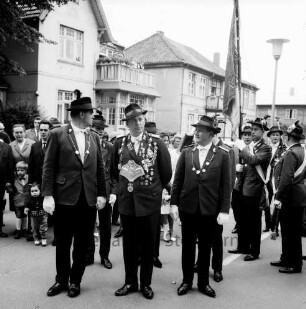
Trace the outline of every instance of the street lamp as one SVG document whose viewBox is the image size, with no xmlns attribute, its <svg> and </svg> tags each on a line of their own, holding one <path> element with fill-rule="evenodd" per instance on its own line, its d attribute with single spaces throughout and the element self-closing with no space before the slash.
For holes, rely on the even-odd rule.
<svg viewBox="0 0 306 309">
<path fill-rule="evenodd" d="M 277 78 L 278 60 L 279 60 L 282 53 L 282 50 L 283 44 L 289 42 L 289 40 L 287 39 L 271 39 L 266 41 L 268 42 L 266 43 L 271 43 L 272 45 L 272 53 L 275 60 L 275 64 L 274 83 L 273 95 L 272 108 L 272 126 L 274 125 L 275 119 L 275 108 L 276 88 Z"/>
</svg>

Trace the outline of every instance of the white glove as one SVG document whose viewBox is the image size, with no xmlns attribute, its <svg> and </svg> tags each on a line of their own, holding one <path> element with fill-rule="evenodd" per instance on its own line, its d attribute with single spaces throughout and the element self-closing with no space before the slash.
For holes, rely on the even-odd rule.
<svg viewBox="0 0 306 309">
<path fill-rule="evenodd" d="M 170 216 L 174 219 L 173 220 L 177 221 L 179 217 L 178 214 L 178 209 L 177 205 L 170 205 L 170 213 L 169 211 Z"/>
<path fill-rule="evenodd" d="M 236 172 L 243 172 L 243 165 L 241 164 L 236 164 Z"/>
<path fill-rule="evenodd" d="M 96 207 L 98 211 L 99 210 L 100 210 L 104 208 L 106 204 L 106 198 L 102 196 L 98 196 L 97 199 Z"/>
<path fill-rule="evenodd" d="M 219 225 L 223 225 L 223 224 L 228 222 L 229 220 L 229 214 L 220 212 L 217 218 L 217 222 Z"/>
<path fill-rule="evenodd" d="M 110 194 L 109 200 L 109 204 L 111 204 L 112 208 L 115 203 L 117 198 L 115 194 Z"/>
<path fill-rule="evenodd" d="M 274 199 L 274 205 L 277 209 L 281 209 L 282 203 L 278 200 Z"/>
<path fill-rule="evenodd" d="M 240 150 L 244 149 L 246 147 L 245 143 L 241 140 L 240 139 L 236 139 L 236 141 L 234 143 L 235 146 Z"/>
<path fill-rule="evenodd" d="M 53 214 L 55 207 L 55 202 L 53 196 L 45 196 L 44 198 L 43 205 L 43 209 L 48 213 L 51 215 Z"/>
</svg>

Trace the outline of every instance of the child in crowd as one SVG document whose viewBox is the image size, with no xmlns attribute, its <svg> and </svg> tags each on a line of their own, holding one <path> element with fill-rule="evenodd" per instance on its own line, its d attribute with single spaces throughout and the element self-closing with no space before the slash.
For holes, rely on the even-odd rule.
<svg viewBox="0 0 306 309">
<path fill-rule="evenodd" d="M 29 200 L 29 191 L 28 178 L 27 171 L 28 167 L 27 163 L 23 161 L 19 161 L 16 165 L 16 177 L 14 183 L 14 194 L 13 199 L 16 218 L 16 229 L 14 237 L 15 239 L 19 239 L 23 236 L 27 237 L 26 236 L 27 223 L 27 217 L 24 212 L 26 206 Z"/>
<path fill-rule="evenodd" d="M 30 211 L 31 216 L 33 225 L 33 232 L 34 244 L 37 246 L 41 245 L 45 247 L 47 244 L 46 235 L 48 227 L 48 217 L 47 213 L 43 210 L 43 196 L 41 196 L 40 187 L 39 183 L 34 182 L 31 187 L 30 192 L 31 197 L 27 207 L 25 209 L 25 215 Z"/>
</svg>

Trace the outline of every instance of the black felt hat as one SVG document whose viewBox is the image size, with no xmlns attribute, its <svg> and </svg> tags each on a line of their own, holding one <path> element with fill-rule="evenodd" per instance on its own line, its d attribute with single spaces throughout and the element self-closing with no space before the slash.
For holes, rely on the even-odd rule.
<svg viewBox="0 0 306 309">
<path fill-rule="evenodd" d="M 265 119 L 260 118 L 256 118 L 254 121 L 250 121 L 248 122 L 252 125 L 255 125 L 259 127 L 264 131 L 268 131 L 269 129 L 267 127 L 267 123 Z"/>
<path fill-rule="evenodd" d="M 71 111 L 75 110 L 78 111 L 82 111 L 93 110 L 91 99 L 90 97 L 82 97 L 80 98 L 75 100 L 71 102 L 70 107 L 71 108 L 67 108 L 67 111 Z"/>
<path fill-rule="evenodd" d="M 267 134 L 268 138 L 272 133 L 279 133 L 281 136 L 283 133 L 283 131 L 277 126 L 272 126 Z"/>
<path fill-rule="evenodd" d="M 149 133 L 156 134 L 157 131 L 156 124 L 155 122 L 146 122 L 145 125 L 145 131 L 147 131 Z"/>
<path fill-rule="evenodd" d="M 217 123 L 214 118 L 212 118 L 206 115 L 203 115 L 198 121 L 197 123 L 192 125 L 193 127 L 197 127 L 201 126 L 205 127 L 210 128 L 215 132 L 213 133 L 220 133 L 221 129 L 217 126 Z"/>
<path fill-rule="evenodd" d="M 132 103 L 134 104 L 129 104 L 125 109 L 124 114 L 125 112 L 125 118 L 121 120 L 123 121 L 127 121 L 127 120 L 137 116 L 146 114 L 147 112 L 147 111 L 142 109 L 138 104 Z"/>
<path fill-rule="evenodd" d="M 299 121 L 296 121 L 295 123 L 290 126 L 287 130 L 287 135 L 291 136 L 297 139 L 305 139 L 305 137 L 303 133 L 303 127 L 299 125 Z"/>
<path fill-rule="evenodd" d="M 97 127 L 99 128 L 103 128 L 103 129 L 109 126 L 107 124 L 106 126 L 106 121 L 102 114 L 96 114 L 95 116 L 94 114 L 93 121 L 92 125 Z"/>
</svg>

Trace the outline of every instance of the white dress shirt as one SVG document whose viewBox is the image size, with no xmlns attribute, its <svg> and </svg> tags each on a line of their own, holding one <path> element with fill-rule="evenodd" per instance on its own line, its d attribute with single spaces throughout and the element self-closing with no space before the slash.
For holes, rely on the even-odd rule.
<svg viewBox="0 0 306 309">
<path fill-rule="evenodd" d="M 77 144 L 80 154 L 81 159 L 84 164 L 85 148 L 85 137 L 86 129 L 81 129 L 75 126 L 71 123 L 72 128 L 74 132 Z"/>
<path fill-rule="evenodd" d="M 136 154 L 137 154 L 139 149 L 140 143 L 142 139 L 143 135 L 143 134 L 142 132 L 139 136 L 135 137 L 131 136 L 131 142 L 133 143 Z"/>
<path fill-rule="evenodd" d="M 273 158 L 279 145 L 279 142 L 275 144 L 271 144 L 272 152 L 272 157 L 270 158 Z"/>
<path fill-rule="evenodd" d="M 208 152 L 212 145 L 212 142 L 205 146 L 202 146 L 198 145 L 197 148 L 199 151 L 199 158 L 200 165 L 201 169 L 207 156 Z"/>
</svg>

